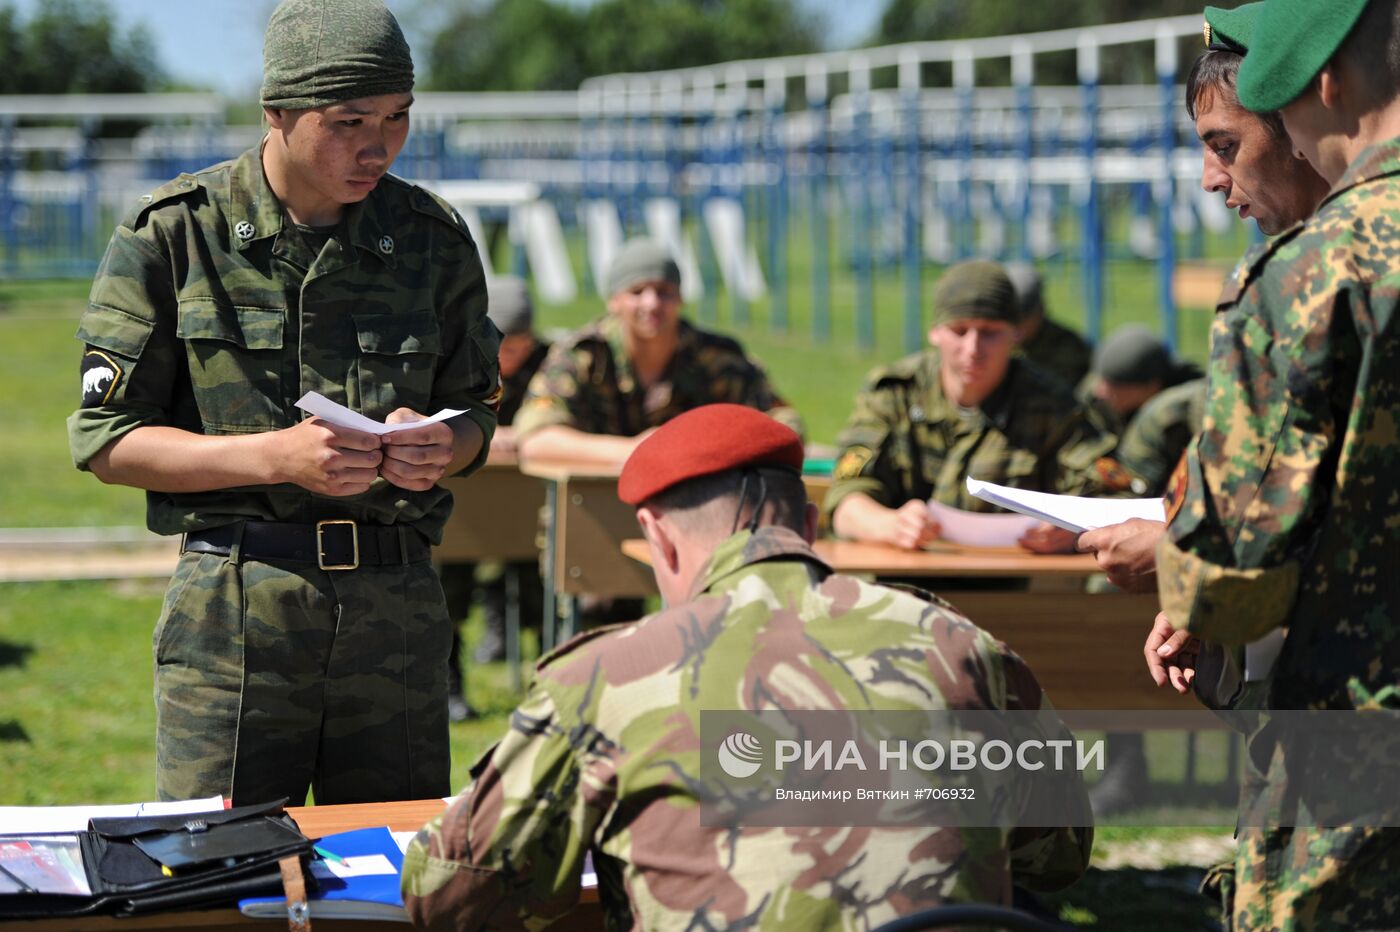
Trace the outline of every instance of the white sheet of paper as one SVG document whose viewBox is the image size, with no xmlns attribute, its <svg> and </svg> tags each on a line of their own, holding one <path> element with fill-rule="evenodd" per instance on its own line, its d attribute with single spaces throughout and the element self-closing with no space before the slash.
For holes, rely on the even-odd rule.
<svg viewBox="0 0 1400 932">
<path fill-rule="evenodd" d="M 1131 518 L 1142 518 L 1157 521 L 1166 521 L 1163 499 L 1108 499 L 1061 495 L 1019 490 L 967 477 L 966 484 L 969 493 L 983 500 L 1015 512 L 1049 522 L 1059 527 L 1078 533 L 1120 523 Z"/>
<path fill-rule="evenodd" d="M 0 806 L 0 833 L 5 835 L 67 833 L 86 831 L 89 820 L 93 818 L 127 818 L 145 815 L 161 815 L 216 811 L 224 808 L 222 795 L 208 798 L 170 802 L 153 802 L 128 804 L 89 805 L 44 807 Z"/>
<path fill-rule="evenodd" d="M 1032 527 L 1039 523 L 1038 519 L 1016 514 L 991 514 L 965 511 L 930 500 L 928 504 L 931 515 L 941 526 L 940 538 L 954 544 L 981 547 L 1015 547 L 1019 539 Z"/>
<path fill-rule="evenodd" d="M 360 876 L 392 875 L 398 873 L 391 861 L 383 854 L 348 857 L 339 862 L 327 860 L 318 860 L 311 863 L 313 873 L 323 879 L 331 875 L 344 879 Z"/>
<path fill-rule="evenodd" d="M 1275 629 L 1261 638 L 1245 645 L 1245 681 L 1256 682 L 1266 679 L 1276 662 L 1286 641 L 1287 629 Z"/>
<path fill-rule="evenodd" d="M 448 419 L 463 414 L 466 410 L 444 409 L 431 416 L 419 421 L 391 425 L 376 421 L 328 399 L 316 392 L 307 392 L 297 401 L 296 406 L 335 425 L 377 435 L 412 429 Z"/>
</svg>

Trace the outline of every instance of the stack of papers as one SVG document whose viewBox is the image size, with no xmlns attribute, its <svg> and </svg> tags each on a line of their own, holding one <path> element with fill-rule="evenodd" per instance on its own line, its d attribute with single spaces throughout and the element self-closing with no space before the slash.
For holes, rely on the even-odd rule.
<svg viewBox="0 0 1400 932">
<path fill-rule="evenodd" d="M 123 818 L 217 811 L 226 808 L 222 795 L 209 798 L 168 802 L 150 802 L 130 804 L 44 807 L 0 806 L 0 835 L 32 835 L 82 832 L 87 830 L 88 821 L 93 818 Z"/>
<path fill-rule="evenodd" d="M 1103 499 L 1025 491 L 969 478 L 965 481 L 969 493 L 985 501 L 1077 533 L 1117 524 L 1135 518 L 1166 522 L 1164 499 Z"/>
<path fill-rule="evenodd" d="M 967 511 L 942 504 L 931 500 L 928 504 L 931 515 L 940 525 L 940 539 L 956 545 L 979 547 L 1014 547 L 1026 532 L 1040 522 L 1035 518 L 1012 514 L 990 514 Z"/>
</svg>

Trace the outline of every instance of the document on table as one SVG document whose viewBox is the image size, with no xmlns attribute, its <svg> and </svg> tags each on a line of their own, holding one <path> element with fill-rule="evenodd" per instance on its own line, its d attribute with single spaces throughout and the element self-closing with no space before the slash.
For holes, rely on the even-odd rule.
<svg viewBox="0 0 1400 932">
<path fill-rule="evenodd" d="M 930 500 L 928 504 L 931 515 L 940 525 L 940 539 L 957 545 L 983 547 L 1015 547 L 1019 540 L 1026 532 L 1039 523 L 1038 519 L 1015 514 L 991 514 L 965 511 Z"/>
<path fill-rule="evenodd" d="M 966 484 L 969 493 L 992 504 L 1054 524 L 1059 527 L 1078 533 L 1120 523 L 1133 517 L 1165 522 L 1165 507 L 1162 499 L 1107 499 L 1051 494 L 1015 489 L 967 477 Z"/>
<path fill-rule="evenodd" d="M 35 835 L 86 831 L 90 818 L 130 817 L 180 814 L 215 811 L 224 809 L 223 796 L 214 796 L 209 798 L 168 802 L 151 802 L 131 804 L 45 807 L 11 806 L 0 806 L 0 835 Z"/>
<path fill-rule="evenodd" d="M 297 401 L 296 406 L 335 425 L 377 435 L 412 429 L 448 419 L 463 414 L 466 410 L 444 409 L 431 416 L 418 421 L 390 424 L 376 421 L 329 399 L 316 392 L 307 392 Z"/>
</svg>

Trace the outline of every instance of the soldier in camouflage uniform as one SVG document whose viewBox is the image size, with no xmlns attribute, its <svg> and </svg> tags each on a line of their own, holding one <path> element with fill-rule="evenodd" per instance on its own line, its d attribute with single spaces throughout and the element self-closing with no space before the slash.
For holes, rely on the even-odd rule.
<svg viewBox="0 0 1400 932">
<path fill-rule="evenodd" d="M 685 411 L 704 404 L 722 402 L 742 404 L 766 412 L 800 432 L 800 418 L 774 390 L 762 368 L 746 356 L 736 340 L 696 328 L 681 318 L 680 272 L 676 263 L 662 245 L 640 238 L 625 243 L 607 274 L 608 314 L 556 344 L 530 386 L 514 427 L 522 456 L 620 466 L 645 433 Z"/>
<path fill-rule="evenodd" d="M 270 129 L 262 144 L 236 159 L 177 179 L 154 191 L 116 228 L 77 334 L 84 349 L 82 406 L 68 421 L 74 461 L 103 480 L 146 489 L 151 530 L 186 536 L 154 635 L 158 793 L 165 799 L 222 794 L 242 803 L 285 797 L 328 803 L 436 796 L 449 788 L 444 664 L 451 632 L 430 556 L 452 505 L 437 479 L 480 463 L 495 425 L 497 335 L 486 318 L 485 286 L 477 250 L 460 218 L 440 200 L 385 173 L 405 140 L 413 79 L 408 47 L 395 19 L 378 0 L 285 0 L 268 23 L 262 100 Z M 406 424 L 447 406 L 468 411 L 448 422 L 377 436 L 303 416 L 293 404 L 306 391 L 319 392 L 374 419 Z"/>
<path fill-rule="evenodd" d="M 1202 189 L 1220 194 L 1228 207 L 1255 221 L 1263 232 L 1273 235 L 1308 218 L 1326 194 L 1329 186 L 1305 161 L 1296 157 L 1278 113 L 1251 113 L 1239 104 L 1235 88 L 1238 71 L 1253 34 L 1254 17 L 1263 4 L 1262 0 L 1233 9 L 1205 8 L 1205 50 L 1192 65 L 1186 85 L 1186 106 L 1203 146 Z M 1184 424 L 1201 424 L 1188 389 L 1176 389 L 1170 399 L 1154 402 L 1152 417 L 1125 434 L 1116 457 L 1134 476 L 1134 494 L 1161 494 L 1166 478 L 1186 444 L 1180 442 Z M 1080 537 L 1078 549 L 1093 552 L 1112 583 L 1130 591 L 1156 591 L 1155 552 L 1166 525 L 1134 518 L 1127 522 L 1088 532 Z M 1154 652 L 1171 633 L 1168 627 L 1151 641 Z"/>
<path fill-rule="evenodd" d="M 996 263 L 973 260 L 948 269 L 937 284 L 932 348 L 872 372 L 837 443 L 842 449 L 824 506 L 838 535 L 917 549 L 938 536 L 939 528 L 924 504 L 931 498 L 966 510 L 987 511 L 994 508 L 966 492 L 967 476 L 1025 489 L 1072 494 L 1096 494 L 1126 488 L 1126 476 L 1108 457 L 1117 441 L 1090 423 L 1068 387 L 1013 354 L 1018 310 L 1011 282 Z M 1033 531 L 1026 545 L 1045 550 L 1072 549 L 1074 537 L 1057 529 Z"/>
<path fill-rule="evenodd" d="M 1231 647 L 1283 636 L 1276 661 L 1248 671 L 1271 710 L 1397 708 L 1400 672 L 1400 523 L 1396 523 L 1396 425 L 1400 420 L 1400 350 L 1397 338 L 1400 268 L 1392 232 L 1400 221 L 1400 139 L 1389 135 L 1400 122 L 1400 8 L 1394 0 L 1336 0 L 1325 5 L 1297 0 L 1268 0 L 1239 73 L 1239 100 L 1253 111 L 1279 111 L 1293 144 L 1332 185 L 1332 191 L 1310 219 L 1246 256 L 1225 287 L 1212 330 L 1212 364 L 1203 433 L 1192 443 L 1168 490 L 1168 534 L 1158 553 L 1159 584 L 1165 618 L 1191 636 Z M 1236 930 L 1400 928 L 1400 832 L 1356 824 L 1326 829 L 1242 829 L 1236 868 L 1233 923 Z M 1265 729 L 1250 738 L 1250 756 L 1267 774 L 1265 805 L 1276 816 L 1298 805 L 1281 806 L 1290 788 L 1289 768 L 1303 766 Z"/>
<path fill-rule="evenodd" d="M 1009 903 L 1013 882 L 1037 889 L 1062 888 L 1082 874 L 1092 845 L 1092 829 L 833 828 L 802 830 L 745 826 L 702 827 L 698 802 L 718 791 L 705 785 L 700 766 L 700 713 L 709 709 L 1039 709 L 1047 702 L 1032 673 L 1016 655 L 934 596 L 914 590 L 886 588 L 834 573 L 809 549 L 817 518 L 798 477 L 803 449 L 796 434 L 749 409 L 717 404 L 680 415 L 640 445 L 623 471 L 618 495 L 637 509 L 667 610 L 634 623 L 588 632 L 546 657 L 506 736 L 472 768 L 473 781 L 446 813 L 425 827 L 407 849 L 403 874 L 404 902 L 414 922 L 437 930 L 540 926 L 570 909 L 578 899 L 584 856 L 591 851 L 608 928 L 662 930 L 739 928 L 866 929 L 905 913 L 948 902 Z M 1082 784 L 1076 779 L 1051 792 L 1065 812 L 1088 817 Z"/>
<path fill-rule="evenodd" d="M 1019 262 L 1007 264 L 1005 268 L 1017 294 L 1021 317 L 1019 325 L 1021 355 L 1071 388 L 1077 386 L 1089 371 L 1093 348 L 1080 334 L 1048 318 L 1043 299 L 1043 281 L 1032 264 Z"/>
</svg>

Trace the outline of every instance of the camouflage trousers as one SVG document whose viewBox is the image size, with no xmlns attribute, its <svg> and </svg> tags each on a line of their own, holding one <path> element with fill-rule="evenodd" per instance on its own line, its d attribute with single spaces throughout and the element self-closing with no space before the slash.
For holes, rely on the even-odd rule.
<svg viewBox="0 0 1400 932">
<path fill-rule="evenodd" d="M 320 804 L 440 797 L 450 792 L 446 707 L 446 662 L 451 632 L 437 575 L 429 561 L 328 572 L 313 566 L 234 561 L 231 557 L 189 552 L 181 556 L 154 633 L 155 697 L 157 712 L 157 789 L 161 800 L 223 795 L 243 804 L 288 797 L 294 806 L 305 802 L 308 786 Z"/>
</svg>

